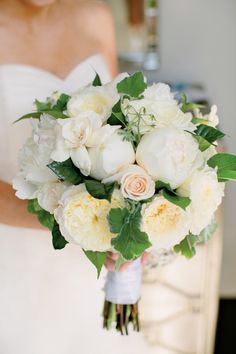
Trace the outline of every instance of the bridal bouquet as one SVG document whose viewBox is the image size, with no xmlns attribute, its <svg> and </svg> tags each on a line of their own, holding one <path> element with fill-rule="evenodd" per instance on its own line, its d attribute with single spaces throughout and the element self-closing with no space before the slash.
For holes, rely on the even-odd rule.
<svg viewBox="0 0 236 354">
<path fill-rule="evenodd" d="M 135 330 L 139 330 L 137 303 L 140 297 L 141 271 L 141 258 L 144 252 L 155 250 L 159 251 L 172 250 L 190 259 L 195 253 L 197 243 L 207 241 L 215 230 L 214 214 L 224 195 L 224 181 L 236 179 L 236 156 L 216 151 L 217 140 L 223 138 L 224 134 L 216 128 L 218 123 L 217 108 L 213 106 L 209 114 L 202 115 L 197 104 L 188 102 L 185 95 L 178 103 L 167 84 L 160 83 L 147 87 L 146 81 L 141 71 L 132 75 L 122 74 L 106 85 L 102 85 L 98 74 L 91 85 L 81 88 L 72 95 L 56 92 L 44 102 L 35 101 L 36 111 L 28 114 L 17 120 L 32 118 L 32 133 L 19 153 L 19 161 L 20 169 L 14 181 L 17 196 L 22 199 L 28 199 L 28 211 L 37 215 L 40 222 L 51 231 L 53 248 L 62 250 L 69 242 L 79 245 L 89 259 L 97 268 L 98 276 L 110 252 L 117 254 L 115 270 L 108 272 L 105 287 L 104 328 L 111 328 L 114 324 L 123 333 L 128 332 L 128 323 L 132 322 Z M 117 271 L 125 261 L 133 261 L 123 272 Z"/>
</svg>

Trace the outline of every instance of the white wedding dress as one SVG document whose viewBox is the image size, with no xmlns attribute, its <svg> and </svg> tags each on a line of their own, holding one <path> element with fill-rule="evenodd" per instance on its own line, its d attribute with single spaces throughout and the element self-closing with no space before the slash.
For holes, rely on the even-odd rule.
<svg viewBox="0 0 236 354">
<path fill-rule="evenodd" d="M 68 244 L 63 251 L 55 251 L 52 246 L 50 233 L 45 231 L 17 228 L 0 224 L 0 354 L 107 354 L 111 352 L 114 354 L 153 353 L 141 334 L 134 333 L 127 337 L 121 337 L 118 333 L 102 331 L 102 310 L 104 295 L 102 290 L 105 272 L 102 273 L 100 280 L 96 280 L 96 270 L 85 257 L 78 246 Z M 17 154 L 30 132 L 30 123 L 25 121 L 14 125 L 11 123 L 25 113 L 32 111 L 33 107 L 32 103 L 35 98 L 43 100 L 55 90 L 66 92 L 71 92 L 92 81 L 97 70 L 104 82 L 109 81 L 109 73 L 102 56 L 97 54 L 90 57 L 78 65 L 64 80 L 44 70 L 24 65 L 0 65 L 0 179 L 10 184 L 17 170 Z"/>
</svg>

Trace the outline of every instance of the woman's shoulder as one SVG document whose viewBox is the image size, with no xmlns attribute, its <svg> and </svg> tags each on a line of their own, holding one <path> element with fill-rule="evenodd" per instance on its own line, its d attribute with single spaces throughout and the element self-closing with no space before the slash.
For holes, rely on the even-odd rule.
<svg viewBox="0 0 236 354">
<path fill-rule="evenodd" d="M 80 14 L 86 15 L 86 19 L 88 20 L 90 19 L 94 21 L 95 23 L 105 19 L 111 19 L 112 17 L 112 13 L 110 8 L 108 4 L 101 0 L 77 0 L 72 1 L 74 7 L 75 13 L 75 15 L 82 15 Z"/>
</svg>

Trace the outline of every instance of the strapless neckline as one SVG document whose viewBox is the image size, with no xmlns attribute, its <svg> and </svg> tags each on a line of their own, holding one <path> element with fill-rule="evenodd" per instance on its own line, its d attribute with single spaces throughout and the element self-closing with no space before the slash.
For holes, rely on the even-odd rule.
<svg viewBox="0 0 236 354">
<path fill-rule="evenodd" d="M 104 58 L 103 55 L 99 53 L 95 53 L 86 58 L 80 62 L 68 72 L 68 74 L 63 77 L 60 76 L 46 69 L 41 68 L 33 65 L 24 64 L 12 63 L 0 64 L 0 70 L 9 69 L 18 69 L 21 71 L 25 71 L 38 73 L 42 75 L 50 77 L 62 82 L 66 82 L 77 73 L 78 70 L 85 65 L 91 65 L 91 68 L 93 68 L 93 64 L 95 59 L 100 59 L 104 62 Z M 96 71 L 94 68 L 94 72 Z"/>
</svg>

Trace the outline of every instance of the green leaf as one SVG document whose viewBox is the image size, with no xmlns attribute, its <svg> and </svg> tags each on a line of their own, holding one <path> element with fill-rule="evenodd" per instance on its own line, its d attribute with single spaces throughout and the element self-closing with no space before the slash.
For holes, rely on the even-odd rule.
<svg viewBox="0 0 236 354">
<path fill-rule="evenodd" d="M 43 209 L 39 211 L 38 212 L 37 214 L 39 222 L 45 227 L 51 230 L 53 229 L 55 220 L 53 214 L 51 214 L 47 211 Z"/>
<path fill-rule="evenodd" d="M 41 112 L 45 112 L 50 110 L 51 108 L 51 103 L 47 101 L 48 102 L 44 102 L 38 101 L 36 98 L 35 103 L 37 111 Z"/>
<path fill-rule="evenodd" d="M 147 87 L 144 76 L 142 72 L 136 72 L 136 73 L 124 79 L 120 82 L 117 85 L 117 89 L 119 93 L 128 95 L 131 97 L 138 98 L 144 91 Z"/>
<path fill-rule="evenodd" d="M 105 199 L 111 202 L 112 195 L 116 184 L 115 182 L 113 183 L 104 184 L 98 181 L 94 180 L 86 180 L 85 183 L 86 188 L 90 195 L 91 195 L 95 198 L 100 199 Z"/>
<path fill-rule="evenodd" d="M 186 94 L 183 94 L 181 98 L 181 105 L 182 103 L 181 110 L 185 113 L 191 111 L 197 108 L 202 108 L 206 107 L 204 105 L 192 102 L 188 102 L 187 99 L 187 98 Z"/>
<path fill-rule="evenodd" d="M 52 241 L 54 249 L 63 249 L 66 245 L 68 243 L 63 236 L 60 231 L 59 226 L 55 220 L 54 226 L 52 230 Z"/>
<path fill-rule="evenodd" d="M 180 253 L 184 256 L 189 259 L 193 257 L 196 253 L 196 245 L 198 241 L 198 236 L 197 236 L 190 234 L 186 236 L 178 245 L 174 246 L 174 250 L 176 253 Z"/>
<path fill-rule="evenodd" d="M 213 127 L 207 125 L 201 124 L 200 124 L 194 132 L 196 135 L 200 136 L 210 143 L 211 144 L 215 142 L 217 140 L 222 139 L 225 135 L 224 133 Z"/>
<path fill-rule="evenodd" d="M 99 278 L 101 270 L 106 260 L 107 254 L 106 252 L 99 252 L 89 251 L 83 250 L 88 259 L 93 263 L 97 270 L 97 277 Z"/>
<path fill-rule="evenodd" d="M 112 208 L 109 213 L 108 216 L 108 220 L 111 232 L 117 234 L 121 231 L 124 224 L 129 215 L 129 213 L 128 209 L 124 208 Z"/>
<path fill-rule="evenodd" d="M 214 221 L 203 230 L 198 237 L 198 242 L 200 242 L 201 244 L 201 242 L 205 243 L 209 241 L 210 240 L 212 236 L 215 232 L 217 228 L 217 224 L 214 219 Z"/>
<path fill-rule="evenodd" d="M 46 166 L 51 169 L 57 176 L 59 179 L 74 185 L 77 185 L 83 182 L 85 177 L 84 177 L 80 171 L 73 163 L 71 159 L 69 159 L 63 162 L 58 162 L 54 161 Z"/>
<path fill-rule="evenodd" d="M 185 210 L 186 208 L 191 202 L 190 198 L 186 197 L 182 197 L 177 195 L 178 194 L 173 193 L 168 190 L 164 189 L 163 192 L 163 196 L 170 202 L 180 207 Z"/>
<path fill-rule="evenodd" d="M 113 106 L 111 115 L 108 120 L 107 123 L 111 125 L 120 125 L 125 126 L 126 122 L 125 117 L 122 112 L 121 107 L 121 102 L 120 100 Z"/>
<path fill-rule="evenodd" d="M 62 112 L 65 110 L 66 110 L 68 101 L 70 100 L 71 96 L 68 95 L 63 93 L 64 94 L 61 94 L 56 103 L 52 108 L 53 111 L 57 111 Z"/>
<path fill-rule="evenodd" d="M 145 232 L 140 231 L 141 213 L 141 205 L 137 204 L 131 213 L 127 208 L 121 209 L 121 212 L 111 210 L 108 216 L 108 220 L 110 225 L 110 230 L 117 231 L 119 230 L 117 237 L 113 238 L 111 242 L 113 247 L 122 255 L 124 259 L 129 260 L 135 259 L 141 256 L 145 250 L 151 246 L 148 236 Z"/>
<path fill-rule="evenodd" d="M 14 123 L 16 123 L 23 120 L 32 118 L 37 119 L 39 119 L 42 114 L 42 112 L 33 112 L 26 114 L 22 116 L 13 122 Z"/>
<path fill-rule="evenodd" d="M 116 260 L 115 267 L 115 271 L 119 271 L 120 268 L 126 261 L 127 263 L 126 258 L 125 260 L 121 254 L 120 254 L 117 261 Z"/>
<path fill-rule="evenodd" d="M 224 182 L 230 180 L 236 180 L 236 171 L 228 170 L 220 170 L 222 171 L 218 171 L 217 175 L 220 182 Z"/>
<path fill-rule="evenodd" d="M 30 199 L 32 200 L 28 200 L 27 211 L 32 214 L 36 214 L 40 211 L 43 210 L 40 206 L 37 199 Z"/>
<path fill-rule="evenodd" d="M 96 87 L 97 86 L 102 86 L 102 83 L 99 75 L 96 71 L 96 75 L 92 83 L 92 85 Z"/>
<path fill-rule="evenodd" d="M 166 189 L 173 192 L 172 188 L 171 188 L 170 184 L 163 182 L 159 180 L 155 182 L 156 191 L 157 190 Z"/>
<path fill-rule="evenodd" d="M 202 152 L 208 149 L 211 145 L 211 143 L 210 143 L 202 137 L 191 133 L 193 136 L 197 141 L 198 142 L 200 151 L 202 151 Z"/>
<path fill-rule="evenodd" d="M 65 119 L 63 118 L 68 118 L 68 116 L 64 114 L 63 113 L 56 110 L 50 110 L 46 111 L 40 111 L 29 113 L 20 117 L 20 118 L 13 122 L 16 123 L 23 120 L 33 118 L 35 119 L 39 119 L 40 118 L 42 114 L 46 113 L 51 116 L 57 119 L 58 118 Z"/>
<path fill-rule="evenodd" d="M 28 201 L 27 211 L 32 214 L 36 214 L 40 223 L 45 227 L 49 229 L 51 231 L 54 225 L 54 220 L 55 222 L 54 216 L 47 211 L 42 208 L 41 207 L 39 204 L 37 199 L 33 199 Z"/>
<path fill-rule="evenodd" d="M 213 168 L 217 168 L 217 173 L 219 181 L 220 180 L 236 180 L 236 156 L 231 154 L 225 153 L 218 153 L 210 158 L 207 162 L 208 165 Z"/>
<path fill-rule="evenodd" d="M 208 120 L 200 118 L 194 117 L 193 117 L 191 121 L 192 123 L 197 125 L 200 124 L 205 124 L 209 121 Z"/>
</svg>

